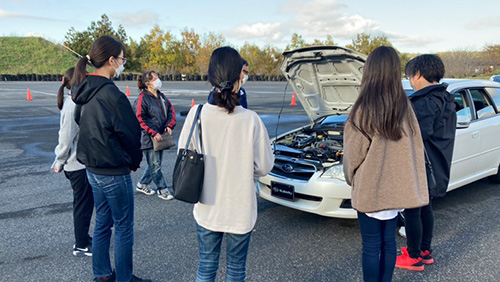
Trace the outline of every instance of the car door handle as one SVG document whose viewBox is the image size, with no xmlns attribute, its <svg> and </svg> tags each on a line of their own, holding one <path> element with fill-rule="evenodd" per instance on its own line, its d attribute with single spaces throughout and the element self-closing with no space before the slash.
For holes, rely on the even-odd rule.
<svg viewBox="0 0 500 282">
<path fill-rule="evenodd" d="M 478 138 L 479 136 L 479 131 L 475 131 L 477 132 L 473 132 L 471 135 L 472 138 Z"/>
</svg>

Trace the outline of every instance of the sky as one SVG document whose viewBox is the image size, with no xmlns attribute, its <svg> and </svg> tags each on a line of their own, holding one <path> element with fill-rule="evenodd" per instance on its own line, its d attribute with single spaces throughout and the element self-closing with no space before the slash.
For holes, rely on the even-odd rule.
<svg viewBox="0 0 500 282">
<path fill-rule="evenodd" d="M 335 43 L 341 47 L 351 43 L 358 33 L 366 33 L 375 36 L 385 35 L 397 50 L 407 53 L 431 53 L 460 50 L 482 50 L 485 45 L 500 44 L 500 0 L 478 0 L 474 1 L 452 0 L 422 0 L 418 1 L 376 0 L 254 0 L 250 1 L 190 0 L 130 1 L 64 0 L 0 0 L 0 36 L 41 36 L 55 43 L 63 43 L 67 32 L 72 27 L 77 31 L 85 31 L 93 21 L 99 21 L 102 14 L 106 14 L 110 19 L 115 30 L 122 25 L 128 36 L 137 41 L 149 33 L 155 24 L 165 31 L 170 31 L 179 40 L 181 31 L 187 28 L 202 36 L 211 33 L 222 34 L 230 44 L 238 48 L 246 42 L 262 47 L 269 44 L 283 50 L 289 44 L 294 33 L 301 35 L 310 44 L 316 39 L 325 40 L 327 35 L 331 35 Z"/>
</svg>

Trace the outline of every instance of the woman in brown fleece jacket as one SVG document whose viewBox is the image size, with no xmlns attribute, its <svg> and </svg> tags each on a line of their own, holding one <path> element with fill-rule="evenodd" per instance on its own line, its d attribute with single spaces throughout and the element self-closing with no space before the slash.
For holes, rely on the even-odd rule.
<svg viewBox="0 0 500 282">
<path fill-rule="evenodd" d="M 428 203 L 428 193 L 425 168 L 423 145 L 416 117 L 401 84 L 401 64 L 396 51 L 391 47 L 377 47 L 368 57 L 364 69 L 360 94 L 354 105 L 344 130 L 344 169 L 346 181 L 352 188 L 352 207 L 357 210 L 363 245 L 362 263 L 363 267 L 363 276 L 365 281 L 391 281 L 396 259 L 396 243 L 395 234 L 397 222 L 397 213 L 403 209 L 423 206 Z"/>
</svg>

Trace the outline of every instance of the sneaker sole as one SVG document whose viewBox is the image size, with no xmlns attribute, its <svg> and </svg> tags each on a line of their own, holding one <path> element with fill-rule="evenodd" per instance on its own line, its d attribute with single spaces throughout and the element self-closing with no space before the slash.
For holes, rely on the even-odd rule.
<svg viewBox="0 0 500 282">
<path fill-rule="evenodd" d="M 77 251 L 73 251 L 73 255 L 77 257 L 91 257 L 92 255 L 92 253 L 88 253 Z"/>
<path fill-rule="evenodd" d="M 168 198 L 166 197 L 162 197 L 158 196 L 159 199 L 160 197 L 160 199 L 168 201 L 174 199 L 173 197 L 168 197 Z"/>
<path fill-rule="evenodd" d="M 153 195 L 156 193 L 154 192 L 149 192 L 149 193 L 142 190 L 143 189 L 137 189 L 136 187 L 136 191 L 139 192 L 140 192 L 146 195 L 151 196 L 149 195 Z"/>
<path fill-rule="evenodd" d="M 414 271 L 418 271 L 419 272 L 424 271 L 424 267 L 423 265 L 421 266 L 400 266 L 396 265 L 395 267 L 397 268 L 410 270 Z"/>
<path fill-rule="evenodd" d="M 422 262 L 426 265 L 430 265 L 434 263 L 434 259 L 432 258 L 430 259 L 423 259 Z"/>
</svg>

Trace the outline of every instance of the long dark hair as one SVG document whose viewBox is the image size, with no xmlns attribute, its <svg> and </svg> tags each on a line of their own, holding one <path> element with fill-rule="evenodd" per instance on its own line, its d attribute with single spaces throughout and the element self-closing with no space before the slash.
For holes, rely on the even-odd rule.
<svg viewBox="0 0 500 282">
<path fill-rule="evenodd" d="M 139 91 L 140 92 L 144 90 L 147 90 L 148 86 L 147 88 L 146 82 L 150 82 L 153 77 L 153 74 L 158 74 L 154 71 L 150 70 L 145 72 L 141 75 L 138 76 L 137 84 Z"/>
<path fill-rule="evenodd" d="M 64 74 L 62 83 L 58 91 L 57 100 L 57 105 L 60 111 L 61 110 L 62 110 L 64 102 L 64 88 L 69 89 L 67 90 L 71 89 L 71 83 L 70 83 L 72 79 L 74 71 L 75 68 L 73 67 L 71 68 L 69 68 Z"/>
<path fill-rule="evenodd" d="M 237 51 L 231 47 L 225 46 L 226 47 L 221 47 L 213 51 L 210 60 L 208 72 L 208 80 L 215 89 L 213 92 L 214 101 L 217 105 L 226 109 L 229 113 L 233 112 L 235 107 L 239 104 L 239 98 L 238 93 L 234 93 L 233 90 L 235 84 L 240 78 L 241 71 L 243 66 L 243 60 Z"/>
<path fill-rule="evenodd" d="M 350 120 L 360 124 L 357 124 L 362 130 L 369 134 L 378 134 L 387 139 L 396 141 L 403 137 L 403 123 L 409 120 L 410 106 L 408 98 L 402 86 L 401 79 L 401 65 L 399 56 L 393 47 L 382 46 L 375 49 L 368 57 L 364 67 L 362 80 L 360 94 L 351 111 Z M 413 135 L 415 133 L 414 128 L 409 124 Z"/>
<path fill-rule="evenodd" d="M 86 67 L 89 62 L 90 64 L 97 69 L 102 67 L 111 56 L 117 58 L 123 50 L 125 57 L 125 48 L 123 44 L 119 41 L 113 37 L 109 36 L 101 36 L 94 42 L 88 54 L 79 59 L 76 65 L 74 74 L 73 78 L 71 82 L 72 86 L 77 86 L 81 84 L 86 77 L 87 74 Z"/>
</svg>

